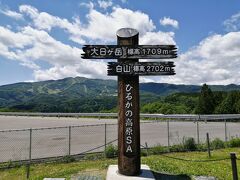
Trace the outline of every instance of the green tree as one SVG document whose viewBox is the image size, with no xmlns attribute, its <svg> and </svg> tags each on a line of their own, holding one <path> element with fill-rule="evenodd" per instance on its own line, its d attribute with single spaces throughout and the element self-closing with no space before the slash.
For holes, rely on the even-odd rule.
<svg viewBox="0 0 240 180">
<path fill-rule="evenodd" d="M 216 107 L 217 106 L 222 103 L 222 102 L 224 99 L 225 97 L 226 99 L 227 93 L 228 92 L 218 91 L 216 92 L 214 92 L 214 98 Z"/>
<path fill-rule="evenodd" d="M 212 114 L 214 112 L 215 106 L 215 102 L 213 94 L 211 90 L 208 86 L 207 84 L 203 84 L 199 98 L 196 110 L 196 113 L 201 114 Z"/>
<path fill-rule="evenodd" d="M 235 104 L 236 113 L 239 114 L 240 112 L 240 97 L 237 102 Z"/>
<path fill-rule="evenodd" d="M 162 108 L 162 103 L 160 102 L 152 102 L 154 103 L 149 103 L 145 105 L 141 108 L 141 112 L 144 113 L 159 113 L 160 111 L 161 106 Z"/>
<path fill-rule="evenodd" d="M 216 112 L 222 114 L 232 114 L 239 113 L 239 109 L 240 105 L 239 106 L 240 100 L 240 93 L 236 91 L 235 91 L 228 93 L 228 95 L 226 97 L 216 109 Z"/>
<path fill-rule="evenodd" d="M 174 105 L 169 103 L 163 103 L 161 108 L 160 109 L 159 113 L 166 114 L 174 114 L 175 113 L 174 110 Z"/>
</svg>

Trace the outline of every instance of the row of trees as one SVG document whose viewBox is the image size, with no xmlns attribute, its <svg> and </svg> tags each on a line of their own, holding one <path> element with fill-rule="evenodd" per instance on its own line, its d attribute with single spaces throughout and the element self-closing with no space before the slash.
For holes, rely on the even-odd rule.
<svg viewBox="0 0 240 180">
<path fill-rule="evenodd" d="M 240 113 L 240 92 L 238 91 L 234 91 L 226 93 L 222 92 L 215 92 L 213 93 L 209 87 L 205 84 L 204 84 L 201 89 L 201 93 L 200 93 L 198 102 L 196 110 L 196 113 L 201 114 L 235 114 Z"/>
<path fill-rule="evenodd" d="M 141 112 L 146 113 L 152 113 L 175 114 L 236 114 L 240 113 L 240 91 L 222 92 L 212 92 L 208 85 L 204 84 L 201 89 L 201 93 L 178 93 L 170 95 L 161 100 L 151 103 L 146 104 L 141 107 Z"/>
</svg>

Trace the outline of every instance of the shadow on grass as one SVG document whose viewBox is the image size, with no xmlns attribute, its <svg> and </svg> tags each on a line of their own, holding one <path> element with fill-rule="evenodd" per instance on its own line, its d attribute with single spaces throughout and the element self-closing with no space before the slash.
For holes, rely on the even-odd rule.
<svg viewBox="0 0 240 180">
<path fill-rule="evenodd" d="M 156 172 L 153 171 L 154 177 L 155 175 L 156 180 L 191 180 L 191 177 L 190 177 L 186 175 L 175 175 L 167 174 Z"/>
</svg>

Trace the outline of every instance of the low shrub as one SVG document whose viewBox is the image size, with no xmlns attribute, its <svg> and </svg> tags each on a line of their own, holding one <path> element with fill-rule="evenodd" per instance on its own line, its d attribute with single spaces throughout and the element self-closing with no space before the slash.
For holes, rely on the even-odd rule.
<svg viewBox="0 0 240 180">
<path fill-rule="evenodd" d="M 240 138 L 235 138 L 231 139 L 228 143 L 228 146 L 231 147 L 240 147 Z"/>
<path fill-rule="evenodd" d="M 96 160 L 104 158 L 104 157 L 103 153 L 95 153 L 91 154 L 88 154 L 84 156 L 84 160 Z"/>
<path fill-rule="evenodd" d="M 75 161 L 75 158 L 69 155 L 67 155 L 63 157 L 61 161 L 62 162 L 66 163 L 70 163 Z"/>
<path fill-rule="evenodd" d="M 169 151 L 172 152 L 181 152 L 185 151 L 183 144 L 176 144 L 178 145 L 173 145 L 169 147 Z"/>
<path fill-rule="evenodd" d="M 118 153 L 118 149 L 117 146 L 115 146 L 111 144 L 107 146 L 105 152 L 106 159 L 107 158 L 111 158 L 116 157 Z"/>
<path fill-rule="evenodd" d="M 195 142 L 194 138 L 190 137 L 186 137 L 188 138 L 184 138 L 183 141 L 183 146 L 186 151 L 193 151 L 197 150 L 197 146 Z"/>
<path fill-rule="evenodd" d="M 224 141 L 220 140 L 222 139 L 216 138 L 212 141 L 211 140 L 210 147 L 213 149 L 220 149 L 225 147 L 225 145 Z"/>
<path fill-rule="evenodd" d="M 148 150 L 145 149 L 141 149 L 141 156 L 148 156 L 149 154 Z"/>
<path fill-rule="evenodd" d="M 203 143 L 198 144 L 195 146 L 197 146 L 197 150 L 200 151 L 206 151 L 207 149 L 207 145 Z"/>
<path fill-rule="evenodd" d="M 20 161 L 15 161 L 15 162 L 11 160 L 7 161 L 9 162 L 3 163 L 0 164 L 0 168 L 4 167 L 8 168 L 19 167 L 20 167 L 24 164 Z"/>
<path fill-rule="evenodd" d="M 168 148 L 160 145 L 157 145 L 155 146 L 150 149 L 150 153 L 154 155 L 160 154 L 168 152 Z"/>
</svg>

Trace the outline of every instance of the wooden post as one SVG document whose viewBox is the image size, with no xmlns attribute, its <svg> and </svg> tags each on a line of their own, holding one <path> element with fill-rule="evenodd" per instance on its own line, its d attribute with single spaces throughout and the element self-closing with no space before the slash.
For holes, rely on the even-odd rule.
<svg viewBox="0 0 240 180">
<path fill-rule="evenodd" d="M 30 140 L 29 138 L 29 164 L 31 164 L 32 158 L 32 128 L 30 128 L 29 131 L 30 135 L 29 136 Z"/>
<path fill-rule="evenodd" d="M 132 176 L 140 174 L 140 140 L 139 107 L 139 78 L 137 75 L 135 76 L 122 75 L 124 76 L 118 76 L 118 106 L 119 110 L 118 115 L 118 170 L 120 174 L 125 175 Z M 117 41 L 118 45 L 138 45 L 139 38 L 139 34 L 137 30 L 128 28 L 122 28 L 117 31 Z M 138 62 L 138 59 L 118 59 L 118 62 Z"/>
<path fill-rule="evenodd" d="M 199 117 L 196 123 L 197 127 L 197 144 L 201 143 L 200 142 L 199 131 L 199 126 L 200 114 Z"/>
<path fill-rule="evenodd" d="M 225 128 L 225 142 L 227 142 L 227 122 L 225 118 L 224 122 Z"/>
<path fill-rule="evenodd" d="M 145 142 L 145 146 L 147 153 L 147 157 L 149 154 L 148 148 L 149 150 L 147 142 Z"/>
<path fill-rule="evenodd" d="M 210 144 L 209 133 L 206 133 L 206 139 L 207 143 L 208 155 L 209 159 L 211 157 Z"/>
<path fill-rule="evenodd" d="M 30 134 L 29 139 L 30 137 L 29 146 L 29 161 L 27 165 L 27 179 L 31 178 L 30 177 L 30 169 L 32 158 L 32 128 L 29 129 Z"/>
<path fill-rule="evenodd" d="M 170 127 L 169 120 L 167 120 L 167 139 L 168 151 L 170 151 Z"/>
<path fill-rule="evenodd" d="M 106 150 L 107 146 L 106 148 L 107 144 L 107 125 L 105 122 L 104 131 L 104 152 L 106 157 Z"/>
<path fill-rule="evenodd" d="M 110 62 L 108 64 L 108 75 L 118 76 L 118 106 L 119 110 L 118 115 L 118 169 L 120 174 L 131 176 L 135 176 L 140 174 L 140 141 L 139 94 L 139 75 L 175 75 L 175 72 L 173 68 L 175 66 L 173 62 L 153 62 L 149 63 L 143 62 L 139 63 L 137 59 L 168 59 L 177 57 L 177 49 L 175 45 L 138 45 L 139 39 L 139 34 L 137 30 L 129 28 L 122 28 L 117 31 L 117 45 L 86 45 L 82 48 L 84 53 L 82 55 L 83 59 L 118 59 L 118 63 Z"/>
<path fill-rule="evenodd" d="M 69 126 L 68 129 L 68 154 L 70 157 L 71 153 L 71 126 Z"/>
<path fill-rule="evenodd" d="M 236 161 L 237 157 L 236 159 L 236 154 L 234 153 L 230 153 L 231 162 L 232 166 L 232 172 L 233 180 L 238 180 L 238 176 L 237 165 Z"/>
</svg>

